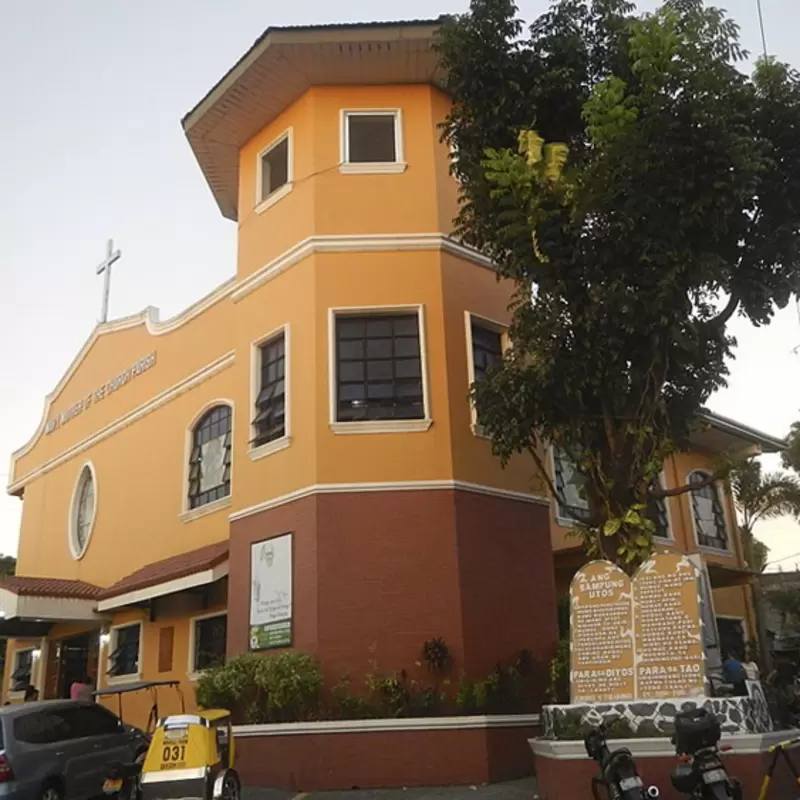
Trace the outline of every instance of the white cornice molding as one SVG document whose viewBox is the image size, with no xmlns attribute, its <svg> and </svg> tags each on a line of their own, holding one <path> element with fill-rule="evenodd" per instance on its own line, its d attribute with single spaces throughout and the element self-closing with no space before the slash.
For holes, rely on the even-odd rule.
<svg viewBox="0 0 800 800">
<path fill-rule="evenodd" d="M 491 270 L 495 269 L 492 260 L 477 251 L 441 233 L 405 233 L 407 234 L 368 235 L 350 234 L 323 236 L 311 236 L 292 246 L 250 275 L 240 281 L 233 277 L 172 318 L 160 322 L 158 308 L 151 306 L 139 313 L 97 325 L 52 391 L 46 396 L 40 421 L 32 437 L 11 455 L 9 471 L 10 480 L 9 487 L 19 485 L 22 479 L 15 479 L 16 462 L 31 451 L 43 434 L 54 404 L 97 340 L 102 336 L 141 326 L 152 336 L 165 335 L 183 326 L 216 304 L 230 297 L 236 303 L 285 271 L 314 253 L 394 252 L 441 251 L 469 261 L 474 264 Z"/>
<path fill-rule="evenodd" d="M 461 716 L 345 720 L 246 725 L 234 726 L 235 735 L 240 738 L 249 738 L 294 735 L 340 734 L 384 732 L 451 730 L 536 727 L 540 724 L 540 714 Z"/>
<path fill-rule="evenodd" d="M 282 253 L 239 282 L 232 294 L 233 301 L 237 302 L 299 262 L 316 253 L 393 252 L 442 251 L 470 261 L 477 265 L 491 270 L 495 269 L 492 261 L 472 248 L 468 247 L 441 233 L 411 233 L 388 235 L 337 235 L 308 237 Z"/>
<path fill-rule="evenodd" d="M 54 403 L 98 339 L 103 336 L 143 325 L 150 335 L 159 336 L 176 330 L 231 294 L 236 284 L 235 278 L 231 278 L 190 306 L 168 320 L 159 321 L 159 309 L 151 305 L 139 313 L 108 322 L 98 324 L 87 339 L 53 390 L 46 396 L 40 422 L 31 438 L 21 447 L 12 453 L 9 475 L 13 477 L 15 464 L 18 459 L 30 452 L 42 435 Z"/>
<path fill-rule="evenodd" d="M 87 437 L 46 461 L 35 469 L 9 484 L 6 491 L 14 495 L 32 480 L 45 474 L 54 468 L 121 430 L 201 383 L 233 365 L 235 358 L 235 351 L 230 351 L 186 378 L 163 391 L 153 399 L 141 405 Z M 12 469 L 9 475 L 14 476 L 14 458 L 12 455 Z"/>
<path fill-rule="evenodd" d="M 549 506 L 549 499 L 542 496 L 461 481 L 459 480 L 435 480 L 372 482 L 347 482 L 310 485 L 294 491 L 233 512 L 229 516 L 229 521 L 234 522 L 314 495 L 411 491 L 460 490 L 472 493 L 535 504 Z"/>
</svg>

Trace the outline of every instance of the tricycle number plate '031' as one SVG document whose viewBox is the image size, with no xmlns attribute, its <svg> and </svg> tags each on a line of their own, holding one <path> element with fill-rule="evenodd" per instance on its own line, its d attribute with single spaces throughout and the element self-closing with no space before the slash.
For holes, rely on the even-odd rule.
<svg viewBox="0 0 800 800">
<path fill-rule="evenodd" d="M 186 743 L 181 744 L 175 744 L 165 745 L 162 750 L 161 769 L 173 769 L 181 767 L 185 765 L 186 751 Z"/>
</svg>

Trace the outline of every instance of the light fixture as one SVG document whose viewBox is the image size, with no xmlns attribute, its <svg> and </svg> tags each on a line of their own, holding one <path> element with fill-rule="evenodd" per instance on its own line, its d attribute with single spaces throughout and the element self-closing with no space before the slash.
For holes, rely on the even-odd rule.
<svg viewBox="0 0 800 800">
<path fill-rule="evenodd" d="M 110 639 L 110 634 L 106 632 L 102 632 L 99 638 L 99 642 L 101 647 L 105 647 L 109 643 Z"/>
<path fill-rule="evenodd" d="M 35 659 L 39 659 L 41 655 L 41 649 L 37 648 L 32 650 L 32 658 Z"/>
</svg>

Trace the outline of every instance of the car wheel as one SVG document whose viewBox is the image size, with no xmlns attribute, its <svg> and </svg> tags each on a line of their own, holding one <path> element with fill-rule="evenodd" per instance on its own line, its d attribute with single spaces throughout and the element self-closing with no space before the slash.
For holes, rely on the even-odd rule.
<svg viewBox="0 0 800 800">
<path fill-rule="evenodd" d="M 235 774 L 229 771 L 224 778 L 221 795 L 221 800 L 239 800 L 240 796 L 240 788 L 238 778 Z"/>
<path fill-rule="evenodd" d="M 39 800 L 63 800 L 63 793 L 58 785 L 54 783 L 47 783 L 42 789 L 39 796 Z"/>
</svg>

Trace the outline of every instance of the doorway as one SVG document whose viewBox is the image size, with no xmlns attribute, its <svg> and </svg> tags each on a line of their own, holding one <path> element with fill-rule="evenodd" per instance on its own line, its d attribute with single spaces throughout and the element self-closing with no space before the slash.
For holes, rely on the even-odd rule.
<svg viewBox="0 0 800 800">
<path fill-rule="evenodd" d="M 725 617 L 718 616 L 716 621 L 719 634 L 721 648 L 723 653 L 736 656 L 741 659 L 744 658 L 747 640 L 744 628 L 744 622 L 741 618 Z"/>
<path fill-rule="evenodd" d="M 97 658 L 96 633 L 86 633 L 78 636 L 63 639 L 59 642 L 58 669 L 58 698 L 68 699 L 70 695 L 70 689 L 73 683 L 84 680 L 88 677 L 92 679 L 96 676 Z"/>
</svg>

